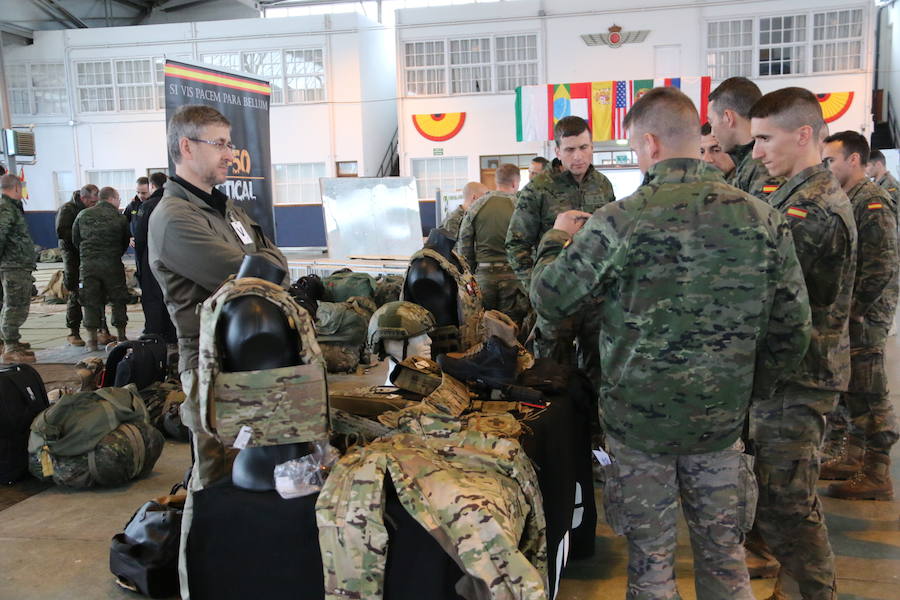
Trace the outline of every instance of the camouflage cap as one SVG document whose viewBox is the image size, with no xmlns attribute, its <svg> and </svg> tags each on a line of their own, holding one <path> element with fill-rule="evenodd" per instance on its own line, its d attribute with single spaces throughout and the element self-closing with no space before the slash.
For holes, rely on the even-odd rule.
<svg viewBox="0 0 900 600">
<path fill-rule="evenodd" d="M 386 355 L 382 342 L 387 339 L 407 339 L 426 333 L 430 333 L 435 327 L 435 319 L 428 310 L 421 306 L 407 301 L 396 301 L 385 304 L 375 312 L 369 322 L 367 341 L 369 346 L 383 359 Z"/>
</svg>

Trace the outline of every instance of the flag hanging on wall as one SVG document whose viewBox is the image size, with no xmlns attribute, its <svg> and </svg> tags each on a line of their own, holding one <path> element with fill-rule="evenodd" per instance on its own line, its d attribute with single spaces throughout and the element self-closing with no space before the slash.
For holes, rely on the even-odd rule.
<svg viewBox="0 0 900 600">
<path fill-rule="evenodd" d="M 710 91 L 710 77 L 674 77 L 666 78 L 523 86 L 516 89 L 516 141 L 547 141 L 553 139 L 553 127 L 560 118 L 571 115 L 580 116 L 590 122 L 594 142 L 625 138 L 623 123 L 624 117 L 635 101 L 652 88 L 664 86 L 679 88 L 691 98 L 697 108 L 702 123 L 707 121 L 708 96 Z"/>
</svg>

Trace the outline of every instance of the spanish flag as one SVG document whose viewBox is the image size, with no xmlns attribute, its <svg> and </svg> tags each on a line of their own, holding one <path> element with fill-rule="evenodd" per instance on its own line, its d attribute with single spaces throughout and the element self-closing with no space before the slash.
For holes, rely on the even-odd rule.
<svg viewBox="0 0 900 600">
<path fill-rule="evenodd" d="M 611 139 L 613 110 L 613 81 L 591 82 L 591 98 L 592 126 L 592 133 L 593 141 L 603 141 Z"/>
<path fill-rule="evenodd" d="M 791 207 L 786 210 L 787 215 L 792 216 L 798 218 L 805 219 L 809 211 L 799 208 L 795 207 Z"/>
</svg>

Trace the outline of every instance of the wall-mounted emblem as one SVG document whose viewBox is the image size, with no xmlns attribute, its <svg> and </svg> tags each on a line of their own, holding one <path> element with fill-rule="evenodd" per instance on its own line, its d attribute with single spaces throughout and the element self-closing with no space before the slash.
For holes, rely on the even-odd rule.
<svg viewBox="0 0 900 600">
<path fill-rule="evenodd" d="M 604 44 L 613 48 L 617 48 L 628 43 L 639 43 L 644 41 L 650 32 L 650 30 L 623 31 L 621 26 L 615 25 L 608 28 L 608 33 L 586 34 L 580 35 L 587 46 L 595 46 Z"/>
<path fill-rule="evenodd" d="M 466 113 L 463 111 L 458 113 L 418 114 L 412 115 L 413 124 L 420 135 L 431 141 L 445 141 L 450 139 L 457 135 L 464 125 Z"/>
</svg>

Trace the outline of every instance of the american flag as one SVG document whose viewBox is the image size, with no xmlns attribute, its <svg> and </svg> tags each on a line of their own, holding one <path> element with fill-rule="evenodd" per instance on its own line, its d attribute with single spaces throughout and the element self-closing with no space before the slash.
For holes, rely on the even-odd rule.
<svg viewBox="0 0 900 600">
<path fill-rule="evenodd" d="M 626 133 L 623 125 L 623 121 L 630 105 L 629 98 L 629 93 L 631 86 L 625 81 L 616 81 L 614 87 L 614 106 L 612 118 L 612 139 L 626 139 Z"/>
</svg>

